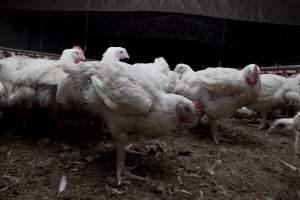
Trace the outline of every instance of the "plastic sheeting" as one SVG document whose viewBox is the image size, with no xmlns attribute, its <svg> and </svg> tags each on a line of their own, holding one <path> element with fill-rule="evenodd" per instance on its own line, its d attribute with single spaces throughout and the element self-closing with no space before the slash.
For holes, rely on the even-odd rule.
<svg viewBox="0 0 300 200">
<path fill-rule="evenodd" d="M 181 62 L 187 62 L 193 66 L 216 66 L 220 63 L 224 66 L 240 67 L 250 63 L 257 63 L 261 65 L 270 65 L 275 63 L 288 64 L 300 62 L 300 53 L 296 50 L 300 45 L 300 26 L 286 25 L 241 21 L 194 15 L 150 12 L 118 12 L 50 11 L 12 10 L 0 11 L 0 46 L 13 48 L 56 53 L 60 54 L 63 49 L 78 45 L 86 48 L 86 55 L 90 58 L 100 59 L 103 52 L 108 46 L 123 46 L 128 49 L 132 62 L 152 62 L 155 57 L 162 56 L 166 58 L 171 65 Z"/>
<path fill-rule="evenodd" d="M 13 9 L 38 10 L 64 10 L 75 11 L 73 10 L 83 11 L 87 10 L 94 11 L 145 11 L 181 13 L 217 17 L 231 19 L 251 21 L 296 25 L 300 25 L 300 1 L 296 0 L 42 0 L 28 0 L 24 1 L 16 0 L 1 0 L 0 8 Z"/>
</svg>

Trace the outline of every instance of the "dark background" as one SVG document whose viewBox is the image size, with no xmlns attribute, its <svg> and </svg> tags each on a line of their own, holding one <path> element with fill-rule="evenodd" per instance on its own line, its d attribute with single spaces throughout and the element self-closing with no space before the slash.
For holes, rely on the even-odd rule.
<svg viewBox="0 0 300 200">
<path fill-rule="evenodd" d="M 129 11 L 125 12 L 115 11 L 70 11 L 6 9 L 2 9 L 0 13 L 0 46 L 14 48 L 61 54 L 63 49 L 78 45 L 86 49 L 86 56 L 90 58 L 99 59 L 108 46 L 121 46 L 126 48 L 130 56 L 129 62 L 152 62 L 156 56 L 164 56 L 172 68 L 178 63 L 186 63 L 197 69 L 209 66 L 241 67 L 250 63 L 256 63 L 260 65 L 289 64 L 300 63 L 300 54 L 298 49 L 300 45 L 300 26 L 293 25 L 245 21 L 179 13 L 140 11 Z"/>
</svg>

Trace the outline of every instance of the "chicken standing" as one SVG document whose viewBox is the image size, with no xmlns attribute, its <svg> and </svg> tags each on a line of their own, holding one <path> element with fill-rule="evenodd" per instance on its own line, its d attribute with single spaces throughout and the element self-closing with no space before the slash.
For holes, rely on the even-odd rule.
<svg viewBox="0 0 300 200">
<path fill-rule="evenodd" d="M 288 104 L 289 102 L 294 101 L 300 104 L 300 96 L 298 93 L 298 82 L 295 81 L 295 78 L 287 79 L 287 78 L 272 74 L 263 74 L 260 76 L 261 80 L 261 90 L 258 97 L 257 101 L 253 102 L 253 104 L 246 106 L 251 110 L 261 113 L 261 119 L 260 124 L 258 128 L 259 130 L 265 128 L 267 123 L 266 124 L 267 113 L 270 109 L 276 107 L 280 106 L 284 106 L 284 104 Z"/>
<path fill-rule="evenodd" d="M 228 68 L 209 68 L 196 72 L 192 72 L 191 68 L 182 73 L 182 78 L 187 78 L 187 82 L 181 82 L 181 89 L 176 91 L 179 94 L 181 94 L 191 100 L 198 100 L 203 107 L 205 113 L 210 121 L 211 131 L 214 140 L 218 145 L 218 127 L 216 121 L 217 120 L 234 113 L 238 109 L 251 103 L 257 99 L 260 91 L 260 80 L 259 73 L 260 69 L 256 64 L 251 64 L 246 66 L 243 70 L 239 70 Z M 185 75 L 188 71 L 188 76 Z"/>
<path fill-rule="evenodd" d="M 197 119 L 195 115 L 196 113 L 194 104 L 189 100 L 181 96 L 173 94 L 166 94 L 163 90 L 160 84 L 157 83 L 151 73 L 147 74 L 142 70 L 136 67 L 114 60 L 109 61 L 105 59 L 97 64 L 94 68 L 96 71 L 91 77 L 91 84 L 89 80 L 78 86 L 81 93 L 81 105 L 88 113 L 92 113 L 106 122 L 116 148 L 117 158 L 117 184 L 121 185 L 123 176 L 140 180 L 146 180 L 146 179 L 132 174 L 125 169 L 125 153 L 124 149 L 128 139 L 128 134 L 134 133 L 154 137 L 163 136 L 169 133 L 173 130 L 185 124 L 195 124 Z M 66 88 L 74 84 L 78 80 L 70 78 L 64 84 Z M 88 70 L 88 68 L 81 64 L 80 71 Z M 57 98 L 63 98 L 64 95 L 62 91 Z"/>
</svg>

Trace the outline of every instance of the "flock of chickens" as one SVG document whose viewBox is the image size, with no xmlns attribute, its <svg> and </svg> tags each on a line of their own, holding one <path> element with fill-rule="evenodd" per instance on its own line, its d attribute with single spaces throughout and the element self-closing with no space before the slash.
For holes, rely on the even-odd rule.
<svg viewBox="0 0 300 200">
<path fill-rule="evenodd" d="M 265 128 L 266 124 L 267 113 L 274 108 L 286 105 L 292 102 L 300 103 L 299 86 L 300 75 L 292 78 L 287 78 L 272 74 L 261 74 L 258 65 L 251 64 L 240 70 L 229 68 L 209 68 L 195 72 L 192 68 L 185 64 L 178 64 L 172 72 L 164 57 L 156 58 L 153 63 L 146 63 L 128 64 L 120 60 L 130 57 L 125 48 L 117 47 L 108 48 L 100 61 L 85 61 L 84 53 L 80 47 L 75 46 L 71 49 L 64 50 L 59 60 L 52 60 L 15 55 L 0 60 L 0 104 L 2 108 L 21 106 L 28 108 L 46 108 L 53 111 L 62 110 L 70 111 L 79 110 L 88 115 L 92 114 L 98 118 L 100 123 L 105 123 L 110 133 L 116 148 L 117 158 L 116 172 L 118 186 L 122 183 L 124 177 L 142 180 L 148 180 L 130 173 L 125 166 L 125 152 L 129 134 L 141 134 L 152 137 L 165 136 L 174 130 L 190 128 L 196 126 L 206 115 L 211 126 L 211 133 L 215 143 L 219 143 L 219 138 L 217 120 L 236 113 L 244 115 L 251 115 L 255 113 L 260 113 L 262 118 L 259 129 Z M 270 131 L 294 130 L 296 134 L 295 149 L 298 153 L 297 146 L 298 138 L 300 131 L 300 114 L 294 118 L 276 120 L 271 126 Z"/>
</svg>

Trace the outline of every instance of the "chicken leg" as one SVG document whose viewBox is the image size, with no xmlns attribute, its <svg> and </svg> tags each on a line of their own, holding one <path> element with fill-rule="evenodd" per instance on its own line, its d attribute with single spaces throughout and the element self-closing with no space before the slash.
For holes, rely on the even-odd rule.
<svg viewBox="0 0 300 200">
<path fill-rule="evenodd" d="M 265 128 L 266 128 L 267 124 L 267 112 L 263 111 L 261 113 L 261 120 L 259 126 L 258 125 L 257 130 L 261 130 Z"/>
<path fill-rule="evenodd" d="M 216 121 L 212 120 L 210 121 L 211 131 L 211 132 L 213 139 L 216 144 L 219 144 L 218 135 L 219 137 L 218 126 L 218 125 Z"/>
<path fill-rule="evenodd" d="M 295 154 L 297 158 L 299 154 L 298 142 L 299 144 L 299 135 L 300 133 L 296 130 L 294 130 L 295 136 L 295 142 L 294 144 Z"/>
<path fill-rule="evenodd" d="M 125 165 L 125 161 L 126 157 L 125 152 L 125 147 L 128 140 L 128 137 L 126 133 L 123 133 L 113 136 L 115 147 L 116 145 L 116 156 L 117 158 L 116 171 L 117 185 L 121 185 L 123 181 L 123 176 L 136 180 L 143 181 L 149 181 L 149 179 L 135 175 L 130 172 L 126 170 Z"/>
</svg>

